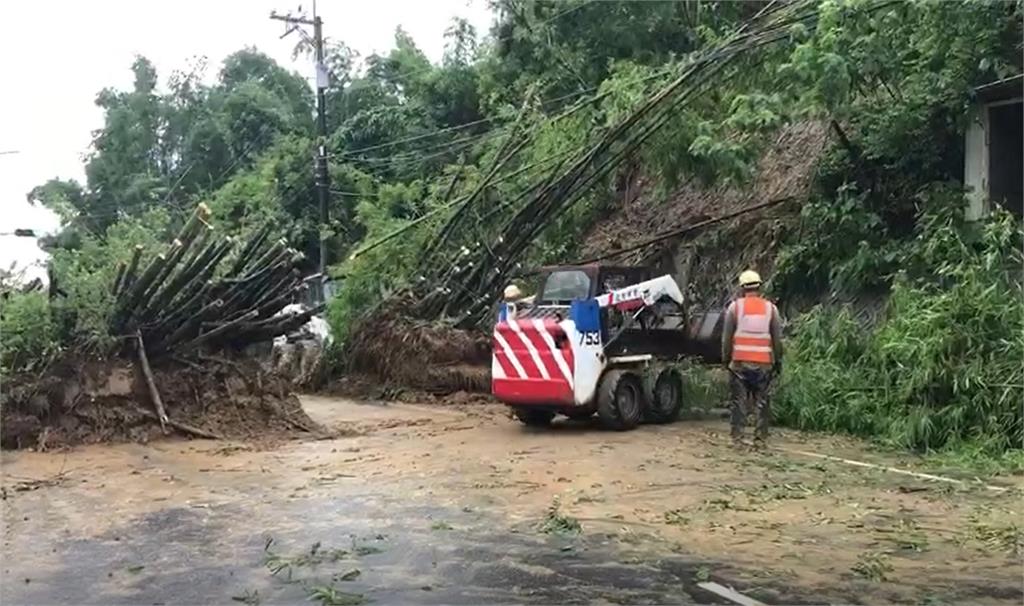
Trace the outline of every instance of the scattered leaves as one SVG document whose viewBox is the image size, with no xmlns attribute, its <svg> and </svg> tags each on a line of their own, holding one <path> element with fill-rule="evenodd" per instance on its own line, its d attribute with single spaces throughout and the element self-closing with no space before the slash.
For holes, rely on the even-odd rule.
<svg viewBox="0 0 1024 606">
<path fill-rule="evenodd" d="M 582 526 L 576 518 L 560 513 L 560 500 L 556 497 L 552 502 L 547 511 L 543 520 L 539 526 L 539 531 L 548 534 L 580 534 L 582 531 Z"/>
<path fill-rule="evenodd" d="M 851 569 L 856 575 L 871 581 L 878 582 L 887 580 L 888 573 L 892 572 L 893 568 L 886 554 L 875 552 L 869 552 L 861 555 Z"/>
</svg>

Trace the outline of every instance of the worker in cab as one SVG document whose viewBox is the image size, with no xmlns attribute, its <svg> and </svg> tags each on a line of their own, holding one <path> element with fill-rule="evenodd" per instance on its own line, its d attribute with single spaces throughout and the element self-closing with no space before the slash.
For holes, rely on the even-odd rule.
<svg viewBox="0 0 1024 606">
<path fill-rule="evenodd" d="M 739 276 L 740 296 L 729 305 L 724 318 L 722 338 L 722 359 L 730 373 L 731 403 L 731 434 L 734 444 L 742 445 L 747 413 L 752 407 L 756 415 L 754 447 L 763 447 L 767 437 L 770 420 L 770 386 L 774 378 L 781 372 L 782 352 L 782 322 L 777 306 L 761 296 L 762 279 L 756 271 L 746 270 Z"/>
</svg>

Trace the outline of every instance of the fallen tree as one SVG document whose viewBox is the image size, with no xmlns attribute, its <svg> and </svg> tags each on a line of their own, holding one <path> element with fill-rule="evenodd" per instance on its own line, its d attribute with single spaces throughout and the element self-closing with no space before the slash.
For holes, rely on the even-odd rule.
<svg viewBox="0 0 1024 606">
<path fill-rule="evenodd" d="M 228 345 L 239 347 L 269 339 L 296 329 L 322 310 L 322 305 L 298 314 L 279 315 L 280 311 L 308 287 L 296 266 L 304 257 L 281 240 L 269 242 L 270 225 L 258 231 L 238 248 L 232 260 L 231 255 L 238 242 L 229 236 L 219 240 L 213 236 L 214 228 L 208 224 L 209 208 L 200 204 L 175 239 L 162 251 L 152 257 L 137 276 L 142 251 L 138 246 L 129 261 L 120 263 L 112 288 L 115 296 L 115 310 L 110 320 L 110 332 L 115 335 L 136 335 L 150 355 L 187 354 L 206 348 Z"/>
<path fill-rule="evenodd" d="M 106 319 L 108 338 L 73 340 L 56 349 L 47 363 L 8 378 L 0 413 L 5 427 L 3 447 L 45 446 L 47 442 L 70 444 L 106 439 L 148 439 L 154 421 L 159 434 L 175 432 L 194 437 L 249 436 L 280 426 L 292 431 L 320 431 L 304 414 L 284 379 L 241 350 L 296 330 L 322 309 L 322 305 L 296 313 L 282 313 L 308 287 L 298 268 L 303 256 L 281 240 L 270 239 L 270 225 L 259 230 L 246 240 L 217 236 L 206 205 L 199 204 L 170 242 L 152 253 L 139 244 L 131 248 L 129 258 L 110 261 L 113 276 L 108 293 L 112 300 Z M 233 414 L 219 417 L 221 408 L 234 410 Z"/>
</svg>

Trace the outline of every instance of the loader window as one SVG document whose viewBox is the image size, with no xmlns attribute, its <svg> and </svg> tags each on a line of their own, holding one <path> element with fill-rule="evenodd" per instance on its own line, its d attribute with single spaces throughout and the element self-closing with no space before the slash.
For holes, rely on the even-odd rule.
<svg viewBox="0 0 1024 606">
<path fill-rule="evenodd" d="M 576 270 L 555 271 L 547 277 L 543 290 L 542 301 L 571 301 L 577 299 L 584 299 L 590 297 L 590 278 L 585 272 Z"/>
</svg>

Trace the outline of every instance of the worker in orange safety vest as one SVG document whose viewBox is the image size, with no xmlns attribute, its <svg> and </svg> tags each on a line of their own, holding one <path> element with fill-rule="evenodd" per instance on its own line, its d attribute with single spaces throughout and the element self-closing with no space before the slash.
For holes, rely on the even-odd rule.
<svg viewBox="0 0 1024 606">
<path fill-rule="evenodd" d="M 769 388 L 773 379 L 781 372 L 782 352 L 782 322 L 777 306 L 760 295 L 762 280 L 756 271 L 746 270 L 738 277 L 742 295 L 731 303 L 725 314 L 722 337 L 722 358 L 730 373 L 731 409 L 731 433 L 734 443 L 741 444 L 748 410 L 753 406 L 756 414 L 754 447 L 762 447 L 767 437 L 770 420 L 770 397 Z"/>
</svg>

